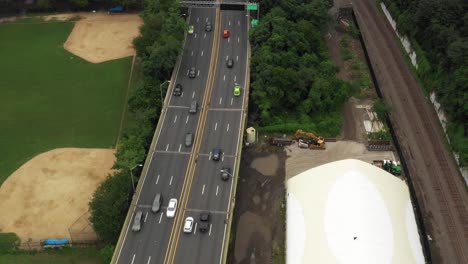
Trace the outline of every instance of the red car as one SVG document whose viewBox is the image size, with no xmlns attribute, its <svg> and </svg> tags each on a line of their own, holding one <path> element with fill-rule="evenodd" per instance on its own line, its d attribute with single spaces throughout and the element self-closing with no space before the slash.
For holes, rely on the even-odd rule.
<svg viewBox="0 0 468 264">
<path fill-rule="evenodd" d="M 225 29 L 223 32 L 223 38 L 228 38 L 229 36 L 229 30 Z"/>
</svg>

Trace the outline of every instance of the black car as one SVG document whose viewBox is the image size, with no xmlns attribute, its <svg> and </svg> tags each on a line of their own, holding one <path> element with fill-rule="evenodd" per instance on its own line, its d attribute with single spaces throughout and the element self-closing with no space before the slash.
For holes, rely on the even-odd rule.
<svg viewBox="0 0 468 264">
<path fill-rule="evenodd" d="M 222 152 L 221 149 L 217 148 L 214 148 L 212 153 L 213 155 L 213 160 L 215 161 L 219 161 L 219 160 L 221 157 Z"/>
<path fill-rule="evenodd" d="M 199 226 L 199 230 L 204 233 L 204 232 L 208 231 L 209 228 L 210 214 L 209 212 L 203 212 L 201 213 L 200 214 L 200 221 L 201 221 L 198 226 Z"/>
<path fill-rule="evenodd" d="M 233 60 L 234 59 L 228 59 L 227 62 L 227 66 L 228 68 L 232 68 L 234 63 Z"/>
<path fill-rule="evenodd" d="M 220 172 L 221 172 L 221 179 L 225 181 L 227 181 L 231 175 L 231 171 L 230 168 L 224 167 L 223 167 Z"/>
<path fill-rule="evenodd" d="M 180 84 L 176 84 L 175 88 L 174 86 L 173 95 L 176 96 L 181 96 L 182 92 L 182 85 Z"/>
<path fill-rule="evenodd" d="M 191 67 L 189 71 L 189 78 L 195 78 L 196 74 L 196 70 L 195 67 Z"/>
<path fill-rule="evenodd" d="M 206 22 L 205 29 L 205 31 L 210 32 L 212 31 L 212 26 L 211 22 Z"/>
</svg>

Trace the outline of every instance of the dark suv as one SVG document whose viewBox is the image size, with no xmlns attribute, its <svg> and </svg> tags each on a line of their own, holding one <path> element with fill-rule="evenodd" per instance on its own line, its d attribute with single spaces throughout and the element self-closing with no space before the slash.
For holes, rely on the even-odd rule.
<svg viewBox="0 0 468 264">
<path fill-rule="evenodd" d="M 221 149 L 219 148 L 214 148 L 212 152 L 213 157 L 212 155 L 212 157 L 214 161 L 219 161 L 221 157 L 222 153 Z"/>
<path fill-rule="evenodd" d="M 205 232 L 209 229 L 210 213 L 208 212 L 203 212 L 201 213 L 200 214 L 200 219 L 199 228 L 200 232 Z"/>
<path fill-rule="evenodd" d="M 174 86 L 173 95 L 176 96 L 181 96 L 182 92 L 182 85 L 180 84 L 176 84 L 175 88 Z"/>
<path fill-rule="evenodd" d="M 223 167 L 220 172 L 221 172 L 221 179 L 225 181 L 227 181 L 231 175 L 231 171 L 230 168 L 224 167 Z"/>
</svg>

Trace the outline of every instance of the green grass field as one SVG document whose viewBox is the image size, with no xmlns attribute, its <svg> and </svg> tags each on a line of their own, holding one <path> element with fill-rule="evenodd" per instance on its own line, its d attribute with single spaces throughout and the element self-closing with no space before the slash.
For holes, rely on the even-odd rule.
<svg viewBox="0 0 468 264">
<path fill-rule="evenodd" d="M 131 63 L 131 57 L 99 64 L 89 63 L 63 49 L 63 45 L 73 27 L 73 22 L 53 22 L 51 23 L 30 23 L 0 24 L 0 171 L 0 184 L 19 167 L 37 154 L 57 148 L 68 147 L 109 148 L 114 147 L 119 127 L 125 96 Z"/>
<path fill-rule="evenodd" d="M 80 264 L 104 264 L 103 260 L 99 253 L 99 250 L 94 248 L 66 248 L 62 250 L 48 250 L 40 252 L 19 252 L 12 254 L 0 254 L 0 263 L 10 264 Z"/>
</svg>

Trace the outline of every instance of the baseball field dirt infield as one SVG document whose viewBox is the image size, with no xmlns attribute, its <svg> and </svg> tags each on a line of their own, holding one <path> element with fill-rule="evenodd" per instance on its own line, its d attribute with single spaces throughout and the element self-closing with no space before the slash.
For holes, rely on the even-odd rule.
<svg viewBox="0 0 468 264">
<path fill-rule="evenodd" d="M 77 226 L 89 233 L 92 229 L 87 221 L 88 204 L 96 188 L 111 173 L 115 158 L 113 149 L 96 149 L 62 148 L 43 153 L 30 160 L 13 173 L 3 184 L 0 189 L 0 209 L 1 213 L 0 220 L 0 232 L 15 232 L 24 244 L 28 240 L 36 242 L 48 238 L 70 238 L 70 228 Z"/>
<path fill-rule="evenodd" d="M 67 20 L 77 16 L 81 18 L 75 24 L 73 30 L 64 44 L 64 48 L 70 52 L 92 63 L 99 63 L 135 55 L 135 52 L 132 42 L 135 37 L 139 35 L 139 28 L 142 23 L 141 18 L 136 14 L 118 14 L 112 15 L 105 13 L 83 13 L 61 14 L 44 17 L 46 21 L 51 19 L 60 20 Z"/>
</svg>

